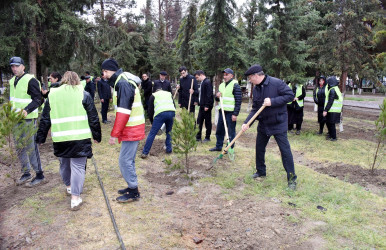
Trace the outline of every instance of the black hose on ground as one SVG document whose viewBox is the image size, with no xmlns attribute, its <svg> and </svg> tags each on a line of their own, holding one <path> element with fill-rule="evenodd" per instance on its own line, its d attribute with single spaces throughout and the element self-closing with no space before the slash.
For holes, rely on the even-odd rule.
<svg viewBox="0 0 386 250">
<path fill-rule="evenodd" d="M 111 208 L 109 201 L 104 188 L 103 183 L 100 177 L 97 167 L 96 161 L 94 157 L 92 157 L 92 162 L 95 168 L 96 173 L 105 199 L 106 204 L 108 208 L 110 216 L 111 219 L 117 236 L 120 243 L 120 247 L 122 250 L 126 250 L 124 243 L 121 236 L 117 225 Z"/>
</svg>

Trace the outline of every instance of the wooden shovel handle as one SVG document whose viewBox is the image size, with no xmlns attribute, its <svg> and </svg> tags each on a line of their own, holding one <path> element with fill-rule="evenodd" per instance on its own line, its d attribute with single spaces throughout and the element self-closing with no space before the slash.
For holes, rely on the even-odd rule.
<svg viewBox="0 0 386 250">
<path fill-rule="evenodd" d="M 178 91 L 178 88 L 176 88 L 176 90 L 174 94 L 173 99 L 174 100 Z"/>
<path fill-rule="evenodd" d="M 227 140 L 227 141 L 229 145 L 229 137 L 227 125 L 226 120 L 225 113 L 223 107 L 223 101 L 222 96 L 219 97 L 220 101 L 220 105 L 222 112 L 224 126 Z"/>
<path fill-rule="evenodd" d="M 188 108 L 188 112 L 190 112 L 190 107 L 192 94 L 190 92 L 189 101 Z M 194 78 L 193 80 L 192 78 L 191 87 L 190 89 L 193 89 Z"/>
<path fill-rule="evenodd" d="M 240 130 L 238 134 L 235 137 L 223 151 L 222 154 L 225 154 L 228 150 L 235 142 L 244 132 L 243 130 Z M 264 110 L 265 106 L 263 105 L 254 115 L 247 123 L 248 126 L 255 120 L 260 113 Z"/>
</svg>

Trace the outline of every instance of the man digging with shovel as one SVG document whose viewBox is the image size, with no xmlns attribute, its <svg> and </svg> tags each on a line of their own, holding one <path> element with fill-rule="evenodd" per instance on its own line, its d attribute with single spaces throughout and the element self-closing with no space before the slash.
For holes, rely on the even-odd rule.
<svg viewBox="0 0 386 250">
<path fill-rule="evenodd" d="M 294 99 L 294 95 L 291 89 L 281 80 L 264 74 L 262 66 L 256 64 L 250 67 L 245 73 L 251 83 L 255 86 L 253 90 L 253 103 L 252 110 L 242 126 L 242 131 L 246 131 L 249 127 L 247 123 L 262 105 L 266 107 L 257 118 L 259 122 L 257 130 L 256 145 L 256 166 L 257 172 L 252 176 L 254 179 L 266 177 L 266 172 L 265 157 L 266 147 L 271 136 L 274 136 L 281 152 L 282 162 L 287 174 L 288 188 L 295 190 L 297 177 L 295 173 L 293 157 L 292 154 L 287 136 L 288 120 L 286 104 Z"/>
<path fill-rule="evenodd" d="M 237 117 L 240 111 L 242 99 L 242 94 L 240 86 L 234 78 L 234 71 L 228 68 L 223 71 L 223 76 L 224 80 L 219 87 L 219 91 L 216 95 L 216 101 L 220 101 L 220 96 L 223 101 L 223 106 L 222 108 L 224 115 L 220 115 L 219 118 L 216 131 L 216 146 L 208 151 L 222 151 L 224 136 L 226 132 L 225 127 L 227 125 L 227 131 L 229 134 L 228 144 L 235 137 L 236 133 L 236 125 Z M 233 143 L 231 151 L 235 145 Z"/>
</svg>

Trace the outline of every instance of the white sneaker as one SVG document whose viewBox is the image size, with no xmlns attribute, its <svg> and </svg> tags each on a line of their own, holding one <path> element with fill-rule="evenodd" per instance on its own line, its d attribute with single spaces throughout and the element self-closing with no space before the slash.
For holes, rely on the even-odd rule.
<svg viewBox="0 0 386 250">
<path fill-rule="evenodd" d="M 71 210 L 74 211 L 79 210 L 81 205 L 83 204 L 83 202 L 81 198 L 79 196 L 79 199 L 75 200 L 71 200 Z"/>
<path fill-rule="evenodd" d="M 71 188 L 66 188 L 66 192 L 67 196 L 70 196 L 71 194 Z"/>
</svg>

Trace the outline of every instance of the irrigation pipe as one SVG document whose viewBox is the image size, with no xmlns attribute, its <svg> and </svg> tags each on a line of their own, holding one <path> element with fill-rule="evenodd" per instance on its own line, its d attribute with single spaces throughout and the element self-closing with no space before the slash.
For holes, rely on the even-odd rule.
<svg viewBox="0 0 386 250">
<path fill-rule="evenodd" d="M 111 208 L 109 201 L 104 188 L 103 183 L 100 177 L 98 170 L 96 161 L 94 157 L 92 157 L 92 162 L 95 168 L 96 173 L 104 196 L 107 207 L 109 211 L 110 217 L 112 221 L 117 237 L 120 243 L 120 247 L 122 250 L 126 250 L 124 243 L 121 236 L 117 225 Z"/>
</svg>

